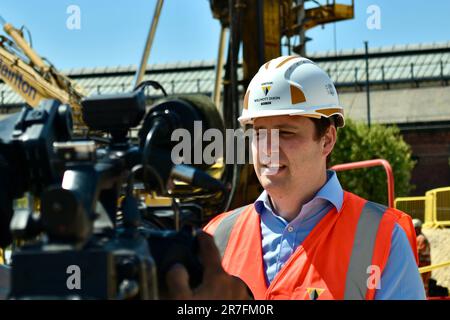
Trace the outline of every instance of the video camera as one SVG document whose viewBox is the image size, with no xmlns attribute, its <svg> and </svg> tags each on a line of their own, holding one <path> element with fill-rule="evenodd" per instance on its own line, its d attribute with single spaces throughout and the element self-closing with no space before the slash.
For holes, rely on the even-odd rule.
<svg viewBox="0 0 450 320">
<path fill-rule="evenodd" d="M 203 207 L 208 199 L 218 211 L 226 195 L 223 184 L 206 173 L 208 166 L 204 164 L 193 166 L 173 163 L 170 153 L 174 143 L 171 139 L 172 132 L 180 128 L 192 133 L 194 121 L 200 121 L 208 127 L 214 127 L 224 131 L 222 119 L 208 97 L 167 97 L 157 102 L 147 110 L 144 89 L 147 84 L 157 87 L 157 83 L 151 82 L 138 87 L 133 92 L 113 95 L 94 96 L 83 100 L 83 119 L 91 131 L 102 134 L 94 137 L 72 137 L 71 108 L 54 100 L 46 100 L 37 108 L 24 107 L 21 112 L 12 115 L 0 122 L 0 246 L 4 248 L 12 243 L 15 247 L 12 253 L 10 299 L 157 299 L 165 295 L 165 273 L 175 263 L 184 263 L 190 275 L 190 283 L 193 287 L 201 283 L 202 267 L 197 258 L 196 232 L 205 219 Z M 174 197 L 169 207 L 149 206 L 138 196 L 143 193 Z M 137 136 L 131 129 L 141 125 Z"/>
</svg>

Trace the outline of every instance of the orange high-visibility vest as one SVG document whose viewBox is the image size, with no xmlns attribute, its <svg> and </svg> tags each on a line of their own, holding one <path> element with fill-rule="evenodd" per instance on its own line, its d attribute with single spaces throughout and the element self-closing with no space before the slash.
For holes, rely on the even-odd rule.
<svg viewBox="0 0 450 320">
<path fill-rule="evenodd" d="M 338 213 L 335 207 L 323 217 L 283 266 L 267 288 L 263 263 L 260 218 L 253 204 L 217 216 L 205 227 L 205 231 L 213 236 L 222 256 L 222 265 L 228 273 L 239 277 L 247 284 L 256 299 L 373 299 L 390 252 L 392 231 L 397 222 L 407 235 L 417 262 L 417 255 L 415 233 L 411 218 L 403 212 L 368 201 L 348 192 L 344 192 L 344 199 L 342 207 Z"/>
</svg>

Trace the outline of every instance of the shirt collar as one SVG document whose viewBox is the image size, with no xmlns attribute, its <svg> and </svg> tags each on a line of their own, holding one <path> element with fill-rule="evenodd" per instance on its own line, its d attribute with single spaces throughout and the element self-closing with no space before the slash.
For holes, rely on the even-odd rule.
<svg viewBox="0 0 450 320">
<path fill-rule="evenodd" d="M 329 201 L 337 210 L 338 213 L 343 205 L 344 192 L 338 179 L 336 172 L 331 170 L 327 170 L 327 181 L 322 187 L 316 194 L 312 200 L 307 203 L 310 203 L 319 198 Z M 261 214 L 265 208 L 271 212 L 273 212 L 269 196 L 265 190 L 264 190 L 255 202 L 255 208 L 258 213 Z"/>
<path fill-rule="evenodd" d="M 254 204 L 255 206 L 256 211 L 261 215 L 264 209 L 265 208 L 271 212 L 272 212 L 271 206 L 268 194 L 267 193 L 265 189 L 256 200 Z"/>
<path fill-rule="evenodd" d="M 316 194 L 315 198 L 321 198 L 329 201 L 336 208 L 339 213 L 343 204 L 344 192 L 338 179 L 336 172 L 331 170 L 327 170 L 327 178 L 328 178 L 327 182 Z"/>
</svg>

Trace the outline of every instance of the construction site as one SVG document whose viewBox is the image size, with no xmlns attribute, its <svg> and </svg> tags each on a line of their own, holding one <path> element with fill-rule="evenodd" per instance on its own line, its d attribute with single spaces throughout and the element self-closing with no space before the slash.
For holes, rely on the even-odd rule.
<svg viewBox="0 0 450 320">
<path fill-rule="evenodd" d="M 177 234 L 188 227 L 203 227 L 215 219 L 219 213 L 231 211 L 255 202 L 263 190 L 251 164 L 201 163 L 195 166 L 201 179 L 187 178 L 186 167 L 177 167 L 164 152 L 173 147 L 169 133 L 157 127 L 192 129 L 195 121 L 203 121 L 204 128 L 221 130 L 243 128 L 237 119 L 247 107 L 252 78 L 271 60 L 283 55 L 310 59 L 331 78 L 346 120 L 342 133 L 355 122 L 367 126 L 395 127 L 407 148 L 408 168 L 400 166 L 402 154 L 396 153 L 390 161 L 385 155 L 390 151 L 380 150 L 368 156 L 339 156 L 334 159 L 350 159 L 344 163 L 332 163 L 339 179 L 346 171 L 380 170 L 376 176 L 383 189 L 369 188 L 369 192 L 383 192 L 383 206 L 400 210 L 408 215 L 408 225 L 425 236 L 413 244 L 421 278 L 425 281 L 426 298 L 430 300 L 449 300 L 450 268 L 450 41 L 400 44 L 378 47 L 365 47 L 313 52 L 308 51 L 307 30 L 355 18 L 355 1 L 255 0 L 210 0 L 211 18 L 221 25 L 220 36 L 212 46 L 217 47 L 217 58 L 210 60 L 176 61 L 168 63 L 148 63 L 164 1 L 156 0 L 154 12 L 148 12 L 151 22 L 141 59 L 134 65 L 59 69 L 33 49 L 23 27 L 8 23 L 8 13 L 0 9 L 0 133 L 0 207 L 0 241 L 7 280 L 0 280 L 0 297 L 21 299 L 66 296 L 67 288 L 58 288 L 58 280 L 65 284 L 66 273 L 58 277 L 49 265 L 62 267 L 70 263 L 88 267 L 92 282 L 103 274 L 118 274 L 102 280 L 99 285 L 85 286 L 79 296 L 106 299 L 152 299 L 164 297 L 153 284 L 142 284 L 143 275 L 155 272 L 142 254 L 142 242 L 121 242 L 114 237 L 114 245 L 104 240 L 116 231 L 121 237 L 138 229 L 138 225 L 150 229 L 174 231 L 173 240 L 145 230 L 156 265 L 158 282 L 164 281 L 159 272 L 168 268 L 170 262 L 184 262 L 190 272 L 196 272 L 197 265 L 179 252 L 190 249 L 192 240 Z M 137 260 L 132 288 L 123 266 Z M 304 296 L 316 300 L 323 293 L 310 283 Z M 170 247 L 165 242 L 178 247 L 179 258 L 163 259 Z M 371 180 L 356 181 L 358 190 L 367 188 Z M 315 110 L 315 118 L 330 116 L 324 110 Z M 409 181 L 405 188 L 395 179 L 400 175 Z M 346 185 L 344 178 L 341 182 L 346 192 L 355 184 Z M 272 87 L 262 87 L 266 97 Z M 41 272 L 34 277 L 30 266 Z M 247 283 L 256 298 L 256 289 Z"/>
</svg>

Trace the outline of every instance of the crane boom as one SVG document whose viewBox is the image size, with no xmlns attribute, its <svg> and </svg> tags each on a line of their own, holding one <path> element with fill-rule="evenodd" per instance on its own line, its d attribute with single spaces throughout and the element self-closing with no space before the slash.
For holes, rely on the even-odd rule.
<svg viewBox="0 0 450 320">
<path fill-rule="evenodd" d="M 4 32 L 10 37 L 0 36 L 0 78 L 25 100 L 30 106 L 35 107 L 44 99 L 56 99 L 61 101 L 61 103 L 67 104 L 72 108 L 75 127 L 77 128 L 84 125 L 81 113 L 81 99 L 86 95 L 85 90 L 66 76 L 57 71 L 53 65 L 47 62 L 36 53 L 30 45 L 24 38 L 21 30 L 17 29 L 0 17 L 0 24 L 2 24 Z"/>
</svg>

